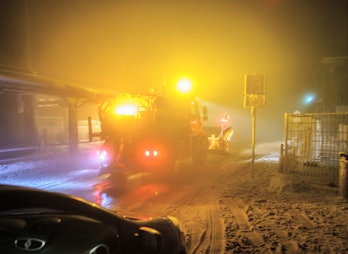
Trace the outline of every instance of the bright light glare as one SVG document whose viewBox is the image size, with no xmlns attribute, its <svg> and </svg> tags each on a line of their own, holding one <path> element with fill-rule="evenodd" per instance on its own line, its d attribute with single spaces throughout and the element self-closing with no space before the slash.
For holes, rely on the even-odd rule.
<svg viewBox="0 0 348 254">
<path fill-rule="evenodd" d="M 116 106 L 114 112 L 118 115 L 135 116 L 137 113 L 137 105 L 129 104 L 123 104 L 125 105 L 120 105 Z"/>
<path fill-rule="evenodd" d="M 188 93 L 190 92 L 192 88 L 192 84 L 190 80 L 186 79 L 182 79 L 178 81 L 177 86 L 177 90 L 183 93 Z"/>
<path fill-rule="evenodd" d="M 107 152 L 105 150 L 101 151 L 98 150 L 96 153 L 100 160 L 102 161 L 106 160 L 107 156 Z"/>
<path fill-rule="evenodd" d="M 145 152 L 145 156 L 147 157 L 154 156 L 152 157 L 157 157 L 158 155 L 159 154 L 157 150 L 149 151 L 151 150 L 146 150 Z"/>
<path fill-rule="evenodd" d="M 315 98 L 315 95 L 311 94 L 309 94 L 304 97 L 304 102 L 305 104 L 309 104 L 313 102 Z"/>
</svg>

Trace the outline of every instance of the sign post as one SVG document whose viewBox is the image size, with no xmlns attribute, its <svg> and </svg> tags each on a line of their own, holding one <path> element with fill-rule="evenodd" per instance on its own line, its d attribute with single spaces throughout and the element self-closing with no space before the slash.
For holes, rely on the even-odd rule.
<svg viewBox="0 0 348 254">
<path fill-rule="evenodd" d="M 266 87 L 265 76 L 257 73 L 251 74 L 245 74 L 244 97 L 244 108 L 251 108 L 252 126 L 252 147 L 251 170 L 251 177 L 254 178 L 254 171 L 255 149 L 256 123 L 256 112 L 255 108 L 260 107 L 266 107 Z"/>
</svg>

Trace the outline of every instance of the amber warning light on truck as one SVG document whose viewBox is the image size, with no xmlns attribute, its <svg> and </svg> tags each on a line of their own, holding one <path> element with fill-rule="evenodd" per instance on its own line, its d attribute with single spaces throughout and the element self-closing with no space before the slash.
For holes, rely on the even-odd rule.
<svg viewBox="0 0 348 254">
<path fill-rule="evenodd" d="M 188 93 L 192 92 L 192 85 L 191 81 L 185 78 L 181 79 L 180 79 L 177 84 L 177 90 L 181 93 L 187 94 Z"/>
<path fill-rule="evenodd" d="M 125 95 L 121 95 L 116 99 L 113 104 L 113 111 L 115 115 L 120 116 L 132 116 L 136 117 L 139 112 L 140 111 L 144 111 L 146 106 L 149 103 L 143 100 L 145 99 L 138 96 L 132 96 L 128 94 L 123 94 Z"/>
<path fill-rule="evenodd" d="M 138 110 L 138 106 L 134 104 L 120 104 L 122 105 L 117 105 L 115 108 L 114 113 L 117 115 L 134 116 L 136 115 Z"/>
</svg>

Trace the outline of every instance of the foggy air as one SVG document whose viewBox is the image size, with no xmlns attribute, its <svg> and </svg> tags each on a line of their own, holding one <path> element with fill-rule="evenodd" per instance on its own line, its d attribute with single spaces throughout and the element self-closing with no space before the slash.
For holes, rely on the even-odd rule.
<svg viewBox="0 0 348 254">
<path fill-rule="evenodd" d="M 120 246 L 124 253 L 200 253 L 347 253 L 347 202 L 342 171 L 348 137 L 348 108 L 347 85 L 348 61 L 347 0 L 123 0 L 2 0 L 0 7 L 0 185 L 17 185 L 82 197 L 93 204 L 89 205 L 73 201 L 56 204 L 49 198 L 32 200 L 39 204 L 49 204 L 54 212 L 65 206 L 67 214 L 77 208 L 91 223 L 96 221 L 113 234 L 104 244 L 97 243 L 102 235 L 94 236 L 95 230 L 85 230 L 93 240 L 85 248 L 97 244 L 85 254 Z M 142 214 L 142 218 L 169 215 L 171 219 L 147 220 L 117 228 L 110 228 L 109 214 L 95 204 L 121 212 Z M 13 242 L 0 242 L 0 247 L 23 249 L 55 247 L 54 243 L 45 245 L 45 240 L 58 235 L 64 248 L 72 241 L 55 232 L 43 239 L 19 238 Z M 13 218 L 8 224 L 2 211 L 0 229 L 7 235 L 13 233 Z M 6 202 L 1 206 L 13 212 L 16 205 L 29 205 L 22 197 L 20 202 Z M 0 199 L 9 197 L 7 187 L 0 186 Z M 169 226 L 175 234 L 159 232 L 163 225 Z M 58 216 L 47 215 L 46 222 L 56 223 Z M 20 216 L 30 211 L 21 212 L 18 206 L 19 212 L 10 216 Z M 17 232 L 28 228 L 16 225 Z M 5 239 L 16 239 L 16 234 Z"/>
<path fill-rule="evenodd" d="M 39 0 L 26 2 L 28 19 L 30 54 L 30 68 L 41 75 L 80 83 L 85 86 L 121 92 L 161 88 L 164 82 L 172 84 L 182 77 L 190 78 L 196 87 L 198 97 L 226 107 L 235 114 L 249 114 L 242 109 L 244 77 L 246 73 L 262 73 L 268 77 L 267 88 L 268 98 L 267 107 L 259 113 L 268 121 L 281 122 L 283 112 L 291 112 L 302 109 L 301 99 L 305 93 L 315 90 L 315 77 L 321 58 L 336 53 L 334 26 L 338 27 L 334 18 L 338 10 L 335 1 L 272 1 L 268 0 L 250 1 L 101 1 L 43 1 Z M 18 64 L 28 60 L 28 55 L 23 54 L 23 45 L 11 43 L 23 32 L 24 28 L 15 23 L 8 28 L 2 28 L 9 36 L 4 62 L 15 55 Z M 21 1 L 11 7 L 12 14 L 4 10 L 6 20 L 16 17 L 25 24 L 26 19 L 18 11 Z M 17 29 L 12 32 L 6 29 Z"/>
</svg>

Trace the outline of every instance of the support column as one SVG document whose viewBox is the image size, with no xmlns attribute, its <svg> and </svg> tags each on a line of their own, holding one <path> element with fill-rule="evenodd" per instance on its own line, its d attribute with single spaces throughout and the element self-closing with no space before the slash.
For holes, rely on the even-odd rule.
<svg viewBox="0 0 348 254">
<path fill-rule="evenodd" d="M 74 154 L 78 152 L 78 118 L 77 114 L 78 106 L 78 99 L 74 98 L 69 98 L 67 99 L 68 103 L 68 113 L 69 141 L 69 150 L 70 154 Z"/>
</svg>

